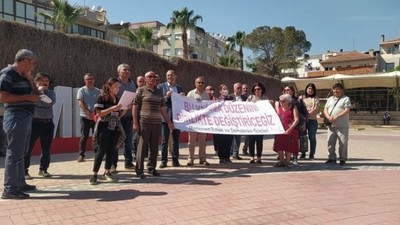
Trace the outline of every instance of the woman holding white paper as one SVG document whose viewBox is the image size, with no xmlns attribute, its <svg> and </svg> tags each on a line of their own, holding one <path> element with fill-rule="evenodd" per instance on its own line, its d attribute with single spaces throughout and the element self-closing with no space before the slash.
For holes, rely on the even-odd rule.
<svg viewBox="0 0 400 225">
<path fill-rule="evenodd" d="M 98 98 L 94 106 L 97 114 L 100 118 L 97 122 L 95 126 L 93 138 L 93 148 L 98 150 L 96 151 L 93 169 L 93 174 L 90 179 L 90 184 L 95 185 L 97 184 L 98 171 L 99 171 L 104 155 L 106 155 L 105 160 L 105 178 L 110 181 L 117 181 L 110 172 L 113 154 L 121 144 L 125 138 L 125 133 L 119 118 L 126 114 L 126 110 L 121 110 L 122 106 L 121 104 L 117 104 L 119 100 L 117 96 L 120 84 L 116 78 L 111 78 L 103 85 L 101 94 Z"/>
</svg>

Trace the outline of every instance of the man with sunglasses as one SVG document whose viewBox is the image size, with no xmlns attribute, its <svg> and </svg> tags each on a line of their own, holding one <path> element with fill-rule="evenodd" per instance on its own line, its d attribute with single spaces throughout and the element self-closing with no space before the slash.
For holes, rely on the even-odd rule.
<svg viewBox="0 0 400 225">
<path fill-rule="evenodd" d="M 206 133 L 190 132 L 189 133 L 189 139 L 188 137 L 189 145 L 188 143 L 189 153 L 187 166 L 193 166 L 194 164 L 194 157 L 195 145 L 196 137 L 199 143 L 199 164 L 205 165 L 208 166 L 209 164 L 206 160 L 206 139 L 207 135 Z M 205 81 L 204 77 L 200 76 L 195 79 L 195 86 L 196 88 L 190 91 L 187 95 L 187 97 L 198 100 L 198 101 L 205 100 L 210 100 L 208 93 L 204 90 L 205 84 L 204 86 Z"/>
<path fill-rule="evenodd" d="M 5 103 L 5 109 L 3 121 L 3 126 L 4 130 L 7 134 L 8 144 L 6 154 L 4 176 L 4 191 L 1 198 L 6 199 L 21 199 L 30 198 L 29 194 L 23 193 L 26 191 L 35 190 L 36 186 L 26 184 L 24 170 L 24 157 L 28 150 L 29 146 L 29 141 L 31 132 L 32 118 L 36 102 L 40 100 L 40 93 L 36 87 L 31 73 L 35 66 L 37 57 L 32 51 L 25 49 L 21 49 L 16 54 L 14 63 L 0 71 L 0 101 Z"/>
</svg>

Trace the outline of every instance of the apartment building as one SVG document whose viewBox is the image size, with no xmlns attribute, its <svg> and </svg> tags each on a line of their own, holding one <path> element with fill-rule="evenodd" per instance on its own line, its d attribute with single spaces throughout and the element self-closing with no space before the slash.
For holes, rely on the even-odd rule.
<svg viewBox="0 0 400 225">
<path fill-rule="evenodd" d="M 388 72 L 392 71 L 393 70 L 398 66 L 400 65 L 400 51 L 399 47 L 400 43 L 400 30 L 399 33 L 399 37 L 395 39 L 387 40 L 385 40 L 385 36 L 381 34 L 381 39 L 379 45 L 380 52 L 379 63 L 379 71 Z"/>
<path fill-rule="evenodd" d="M 226 45 L 226 37 L 220 34 L 212 34 L 204 32 L 197 32 L 190 28 L 187 32 L 188 51 L 188 55 L 190 59 L 196 59 L 208 62 L 209 63 L 216 64 L 218 61 L 218 57 L 223 56 L 227 56 Z M 160 35 L 167 37 L 168 41 L 162 41 L 159 46 L 157 53 L 164 56 L 170 57 L 174 56 L 182 58 L 183 54 L 182 31 L 178 29 L 167 29 L 165 26 L 160 28 Z"/>
<path fill-rule="evenodd" d="M 158 38 L 164 36 L 166 40 L 162 41 L 158 45 L 154 45 L 151 50 L 157 54 L 168 59 L 172 57 L 183 57 L 183 52 L 182 31 L 179 29 L 167 29 L 166 25 L 158 21 L 150 21 L 146 22 L 113 24 L 109 25 L 109 32 L 114 32 L 110 37 L 111 41 L 118 44 L 121 42 L 126 43 L 127 38 L 119 34 L 120 30 L 127 28 L 133 31 L 138 30 L 140 26 L 149 27 L 153 29 L 153 34 L 154 38 Z M 215 65 L 218 61 L 218 57 L 223 56 L 227 56 L 228 52 L 226 50 L 226 37 L 220 34 L 201 32 L 197 32 L 192 29 L 187 30 L 188 42 L 189 59 L 196 59 L 208 62 Z M 238 52 L 234 50 L 233 54 L 238 58 Z"/>
<path fill-rule="evenodd" d="M 45 11 L 52 12 L 52 7 L 49 0 L 0 0 L 0 18 L 5 20 L 14 21 L 34 26 L 48 30 L 55 30 L 56 28 L 52 22 L 37 14 Z M 67 32 L 70 33 L 77 33 L 103 39 L 106 39 L 106 31 L 107 25 L 106 12 L 100 5 L 99 7 L 90 9 L 89 7 L 85 7 L 83 12 L 75 25 L 68 27 Z"/>
</svg>

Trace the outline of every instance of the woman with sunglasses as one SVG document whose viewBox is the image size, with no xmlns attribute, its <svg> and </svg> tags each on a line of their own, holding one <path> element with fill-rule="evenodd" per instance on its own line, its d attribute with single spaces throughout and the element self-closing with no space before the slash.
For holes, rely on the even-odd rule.
<svg viewBox="0 0 400 225">
<path fill-rule="evenodd" d="M 279 105 L 276 106 L 276 110 L 279 117 L 285 130 L 285 134 L 275 135 L 274 142 L 273 150 L 279 154 L 279 160 L 274 167 L 285 167 L 289 168 L 291 166 L 290 162 L 291 154 L 298 154 L 299 151 L 298 132 L 295 128 L 299 120 L 297 107 L 292 103 L 292 97 L 288 94 L 284 94 L 279 97 Z M 286 156 L 286 160 L 285 162 L 284 152 Z"/>
<path fill-rule="evenodd" d="M 250 163 L 255 163 L 262 164 L 261 158 L 263 147 L 263 135 L 249 135 L 249 154 L 251 158 Z M 256 102 L 262 100 L 268 100 L 268 98 L 265 94 L 266 90 L 264 86 L 260 83 L 255 83 L 252 88 L 252 93 L 253 94 L 248 97 L 247 101 L 252 102 Z M 255 146 L 257 143 L 257 161 L 255 158 Z"/>
<path fill-rule="evenodd" d="M 296 141 L 300 141 L 299 146 L 299 150 L 295 153 L 293 155 L 293 160 L 292 165 L 295 166 L 299 166 L 298 159 L 298 154 L 300 150 L 300 146 L 304 146 L 306 148 L 305 149 L 301 151 L 305 152 L 308 151 L 308 147 L 304 144 L 308 144 L 308 140 L 305 138 L 301 138 L 300 140 L 300 137 L 306 137 L 306 132 L 305 134 L 306 126 L 306 121 L 308 117 L 308 112 L 305 104 L 301 98 L 296 97 L 295 87 L 288 85 L 284 85 L 282 89 L 282 94 L 288 94 L 291 96 L 292 100 L 291 104 L 295 106 L 296 106 L 297 110 L 299 114 L 299 123 L 302 122 L 304 124 L 301 129 L 297 130 L 299 134 L 298 135 L 299 139 Z M 276 102 L 275 103 L 275 108 L 279 107 L 279 101 L 278 101 Z M 300 115 L 304 119 L 300 120 Z M 305 140 L 307 143 L 302 142 Z"/>
</svg>

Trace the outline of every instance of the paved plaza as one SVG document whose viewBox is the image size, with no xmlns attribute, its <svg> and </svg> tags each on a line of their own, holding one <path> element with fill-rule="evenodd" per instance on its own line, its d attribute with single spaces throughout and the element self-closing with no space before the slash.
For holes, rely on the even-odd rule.
<svg viewBox="0 0 400 225">
<path fill-rule="evenodd" d="M 249 156 L 242 160 L 235 160 L 233 165 L 219 165 L 211 141 L 207 146 L 207 155 L 210 166 L 198 165 L 198 159 L 194 167 L 186 167 L 188 150 L 186 144 L 181 145 L 181 164 L 186 165 L 178 168 L 172 167 L 170 161 L 166 169 L 159 169 L 161 177 L 136 178 L 133 172 L 120 168 L 117 177 L 119 181 L 115 183 L 103 181 L 98 185 L 89 185 L 89 179 L 93 164 L 92 155 L 88 155 L 86 162 L 76 163 L 77 153 L 52 155 L 52 162 L 48 171 L 54 176 L 47 179 L 37 176 L 39 156 L 33 157 L 30 173 L 34 178 L 27 183 L 37 185 L 38 190 L 30 192 L 31 198 L 26 200 L 0 200 L 0 225 L 17 224 L 83 224 L 87 225 L 112 224 L 305 224 L 400 224 L 400 128 L 388 127 L 386 128 L 367 128 L 363 130 L 350 129 L 349 160 L 345 166 L 324 164 L 327 158 L 326 143 L 326 130 L 318 130 L 317 139 L 317 151 L 315 160 L 300 160 L 300 167 L 287 169 L 273 167 L 276 161 L 276 154 L 272 151 L 273 139 L 267 137 L 264 141 L 263 165 L 249 164 Z M 4 158 L 0 158 L 0 182 L 3 187 L 4 165 Z M 119 168 L 123 166 L 123 155 L 120 155 Z"/>
</svg>

